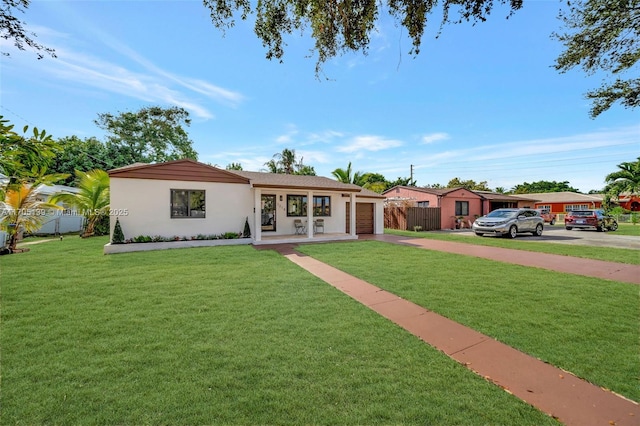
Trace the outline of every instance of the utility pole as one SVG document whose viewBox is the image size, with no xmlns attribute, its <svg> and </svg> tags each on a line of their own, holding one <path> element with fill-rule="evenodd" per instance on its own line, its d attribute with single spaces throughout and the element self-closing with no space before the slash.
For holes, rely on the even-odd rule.
<svg viewBox="0 0 640 426">
<path fill-rule="evenodd" d="M 410 167 L 410 179 L 409 184 L 412 186 L 414 186 L 413 181 L 413 171 L 414 165 L 411 164 Z"/>
</svg>

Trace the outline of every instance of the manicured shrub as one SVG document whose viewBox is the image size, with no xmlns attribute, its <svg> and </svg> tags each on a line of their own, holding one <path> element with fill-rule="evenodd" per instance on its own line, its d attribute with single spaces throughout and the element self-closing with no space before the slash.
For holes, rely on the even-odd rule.
<svg viewBox="0 0 640 426">
<path fill-rule="evenodd" d="M 251 231 L 248 220 L 248 218 L 247 216 L 244 227 L 243 234 L 242 236 L 246 238 L 251 238 Z"/>
<path fill-rule="evenodd" d="M 122 244 L 125 242 L 125 238 L 118 217 L 115 224 L 111 242 L 113 244 Z"/>
</svg>

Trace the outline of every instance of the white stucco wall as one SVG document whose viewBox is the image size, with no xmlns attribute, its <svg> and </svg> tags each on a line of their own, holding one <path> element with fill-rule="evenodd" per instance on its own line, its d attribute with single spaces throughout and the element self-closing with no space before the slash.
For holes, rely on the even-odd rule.
<svg viewBox="0 0 640 426">
<path fill-rule="evenodd" d="M 249 217 L 252 234 L 254 230 L 252 225 L 253 209 L 252 188 L 246 184 L 236 184 L 143 179 L 117 178 L 112 177 L 110 181 L 110 208 L 111 212 L 110 223 L 112 234 L 118 216 L 126 240 L 141 235 L 172 237 L 172 236 L 194 236 L 200 234 L 221 234 L 227 232 L 243 232 L 246 217 Z M 171 200 L 171 189 L 205 190 L 206 218 L 171 218 L 170 210 Z"/>
</svg>

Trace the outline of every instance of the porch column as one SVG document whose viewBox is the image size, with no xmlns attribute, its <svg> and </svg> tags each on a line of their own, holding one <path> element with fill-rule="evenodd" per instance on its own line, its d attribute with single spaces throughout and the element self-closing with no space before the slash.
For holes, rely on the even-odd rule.
<svg viewBox="0 0 640 426">
<path fill-rule="evenodd" d="M 262 210 L 261 201 L 261 195 L 262 191 L 258 188 L 254 188 L 254 205 L 253 209 L 254 215 L 253 219 L 254 227 L 254 241 L 258 242 L 261 241 L 261 233 L 262 235 L 261 226 L 261 208 Z"/>
<path fill-rule="evenodd" d="M 313 238 L 314 234 L 313 209 L 313 191 L 308 191 L 307 194 L 307 238 Z"/>
<path fill-rule="evenodd" d="M 350 209 L 349 213 L 350 217 L 350 235 L 352 236 L 356 236 L 356 193 L 351 191 L 350 196 Z"/>
</svg>

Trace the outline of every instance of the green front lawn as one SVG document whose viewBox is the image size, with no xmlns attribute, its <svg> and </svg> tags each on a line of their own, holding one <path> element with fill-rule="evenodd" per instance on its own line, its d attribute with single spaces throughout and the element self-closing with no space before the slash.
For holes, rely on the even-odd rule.
<svg viewBox="0 0 640 426">
<path fill-rule="evenodd" d="M 561 273 L 492 261 L 466 256 L 372 241 L 363 242 L 305 245 L 300 247 L 300 251 L 431 310 L 472 328 L 601 386 L 611 389 L 636 401 L 640 400 L 638 355 L 640 351 L 639 311 L 640 299 L 637 285 Z"/>
<path fill-rule="evenodd" d="M 615 232 L 616 235 L 623 235 L 636 236 L 640 237 L 640 224 L 636 224 L 636 225 L 629 223 L 619 223 L 618 229 Z"/>
<path fill-rule="evenodd" d="M 555 424 L 554 420 L 479 377 L 395 325 L 271 251 L 257 251 L 247 246 L 186 249 L 104 256 L 101 249 L 107 238 L 82 240 L 77 237 L 31 245 L 31 252 L 0 257 L 1 344 L 2 350 L 0 403 L 3 424 L 454 424 Z M 381 259 L 363 259 L 368 268 Z"/>
<path fill-rule="evenodd" d="M 452 233 L 430 232 L 419 232 L 385 229 L 385 233 L 395 235 L 458 242 L 477 245 L 505 248 L 570 256 L 615 262 L 640 265 L 640 252 L 637 250 L 606 247 L 598 247 L 583 245 L 573 245 L 550 243 L 535 241 L 526 241 L 526 238 L 517 238 L 513 240 L 509 239 L 490 237 L 477 237 L 474 235 L 456 235 Z"/>
</svg>

